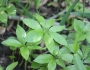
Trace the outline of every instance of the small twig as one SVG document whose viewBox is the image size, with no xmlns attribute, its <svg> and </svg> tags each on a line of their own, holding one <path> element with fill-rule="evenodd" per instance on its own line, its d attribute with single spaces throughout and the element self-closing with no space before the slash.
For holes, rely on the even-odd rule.
<svg viewBox="0 0 90 70">
<path fill-rule="evenodd" d="M 13 19 L 10 24 L 7 28 L 7 32 L 8 30 L 9 32 L 12 27 L 14 23 Z"/>
<path fill-rule="evenodd" d="M 48 20 L 51 19 L 57 18 L 57 16 L 65 13 L 66 12 L 65 8 L 64 10 L 60 12 L 56 15 L 52 16 L 53 17 L 48 18 Z"/>
</svg>

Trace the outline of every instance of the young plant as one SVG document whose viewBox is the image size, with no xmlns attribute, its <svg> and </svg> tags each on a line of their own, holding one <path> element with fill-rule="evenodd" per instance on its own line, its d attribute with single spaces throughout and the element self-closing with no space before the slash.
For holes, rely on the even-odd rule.
<svg viewBox="0 0 90 70">
<path fill-rule="evenodd" d="M 8 3 L 8 0 L 4 1 L 5 0 L 0 0 L 0 22 L 4 23 L 6 27 L 7 23 L 8 15 L 14 17 L 16 14 L 16 9 L 14 5 L 10 3 Z"/>
</svg>

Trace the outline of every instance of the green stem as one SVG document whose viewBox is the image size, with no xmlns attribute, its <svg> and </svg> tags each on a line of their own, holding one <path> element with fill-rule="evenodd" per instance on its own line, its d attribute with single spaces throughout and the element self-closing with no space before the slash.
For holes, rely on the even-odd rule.
<svg viewBox="0 0 90 70">
<path fill-rule="evenodd" d="M 84 17 L 85 7 L 85 0 L 83 0 L 83 19 L 84 21 Z"/>
<path fill-rule="evenodd" d="M 60 25 L 64 25 L 66 20 L 67 20 L 68 17 L 70 13 L 75 6 L 79 1 L 80 0 L 75 0 L 75 1 L 70 8 L 63 18 L 60 23 Z"/>
<path fill-rule="evenodd" d="M 21 62 L 19 65 L 19 68 L 22 64 L 23 62 L 23 58 Z"/>
<path fill-rule="evenodd" d="M 25 61 L 25 68 L 24 66 L 25 70 L 26 70 L 27 66 L 26 68 L 27 64 L 27 61 Z"/>
</svg>

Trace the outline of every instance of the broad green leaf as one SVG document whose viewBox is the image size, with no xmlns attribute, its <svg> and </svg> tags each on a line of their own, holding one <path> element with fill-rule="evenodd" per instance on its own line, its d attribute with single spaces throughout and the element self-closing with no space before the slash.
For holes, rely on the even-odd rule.
<svg viewBox="0 0 90 70">
<path fill-rule="evenodd" d="M 18 40 L 14 39 L 7 39 L 1 42 L 1 43 L 6 46 L 10 46 L 15 47 L 17 48 L 22 46 L 22 45 Z"/>
<path fill-rule="evenodd" d="M 25 60 L 28 60 L 29 56 L 29 51 L 27 47 L 21 47 L 20 50 L 20 52 L 22 56 Z"/>
<path fill-rule="evenodd" d="M 84 30 L 83 28 L 84 32 L 86 32 L 90 31 L 90 23 L 87 23 L 84 28 Z"/>
<path fill-rule="evenodd" d="M 78 55 L 79 54 L 75 54 L 74 59 L 73 60 L 77 70 L 86 70 L 86 68 Z"/>
<path fill-rule="evenodd" d="M 49 34 L 45 34 L 44 37 L 45 44 L 50 53 L 53 53 L 55 45 L 54 41 L 50 35 Z"/>
<path fill-rule="evenodd" d="M 66 26 L 55 26 L 51 27 L 49 31 L 54 32 L 58 32 L 62 31 L 65 27 Z"/>
<path fill-rule="evenodd" d="M 34 61 L 41 64 L 48 63 L 49 63 L 52 58 L 53 60 L 53 56 L 49 54 L 41 54 L 43 55 L 38 55 L 40 56 L 36 57 Z"/>
<path fill-rule="evenodd" d="M 35 5 L 36 7 L 40 5 L 40 0 L 34 0 Z"/>
<path fill-rule="evenodd" d="M 61 49 L 60 47 L 59 53 L 61 54 L 70 53 L 71 52 L 68 48 L 64 47 L 62 47 Z"/>
<path fill-rule="evenodd" d="M 0 0 L 0 7 L 2 5 L 3 1 L 4 0 Z"/>
<path fill-rule="evenodd" d="M 38 22 L 44 27 L 45 25 L 45 19 L 41 16 L 38 14 L 36 14 L 34 15 Z"/>
<path fill-rule="evenodd" d="M 64 54 L 60 54 L 61 58 L 66 61 L 66 62 L 71 63 L 73 59 L 73 55 L 68 53 Z"/>
<path fill-rule="evenodd" d="M 4 70 L 1 65 L 0 66 L 0 70 Z"/>
<path fill-rule="evenodd" d="M 54 25 L 55 19 L 50 19 L 46 22 L 45 27 L 45 28 L 49 28 L 48 29 L 52 26 Z"/>
<path fill-rule="evenodd" d="M 58 55 L 59 51 L 59 46 L 56 42 L 55 45 L 55 46 L 52 54 L 56 56 Z"/>
<path fill-rule="evenodd" d="M 84 61 L 84 63 L 90 63 L 90 53 L 89 55 L 90 51 L 87 55 L 87 56 Z"/>
<path fill-rule="evenodd" d="M 51 37 L 58 43 L 62 45 L 67 45 L 67 42 L 63 36 L 59 34 L 58 33 L 50 32 Z"/>
<path fill-rule="evenodd" d="M 90 66 L 86 66 L 86 69 L 89 70 L 90 70 Z"/>
<path fill-rule="evenodd" d="M 55 70 L 56 66 L 56 62 L 55 59 L 50 59 L 50 62 L 48 64 L 48 70 Z"/>
<path fill-rule="evenodd" d="M 74 18 L 74 22 L 73 23 L 75 31 L 80 32 L 82 32 L 84 27 L 85 26 L 83 21 L 75 19 Z"/>
<path fill-rule="evenodd" d="M 64 70 L 77 70 L 75 66 L 76 65 L 69 65 L 71 66 L 67 66 Z"/>
<path fill-rule="evenodd" d="M 42 39 L 43 33 L 42 31 L 40 31 L 32 30 L 28 32 L 26 36 L 26 42 L 30 42 L 31 43 L 40 41 Z"/>
<path fill-rule="evenodd" d="M 76 32 L 77 41 L 83 41 L 85 39 L 86 35 L 84 32 Z"/>
<path fill-rule="evenodd" d="M 15 63 L 11 63 L 11 64 L 7 66 L 6 70 L 12 70 L 17 66 L 18 62 L 13 62 Z"/>
<path fill-rule="evenodd" d="M 26 34 L 26 33 L 24 29 L 19 25 L 18 25 L 16 30 L 16 34 L 19 41 L 24 45 L 26 41 L 25 42 Z"/>
<path fill-rule="evenodd" d="M 5 23 L 6 26 L 7 24 L 7 17 L 8 17 L 6 13 L 3 11 L 1 12 L 0 13 L 0 21 L 4 23 Z"/>
<path fill-rule="evenodd" d="M 5 8 L 4 7 L 0 7 L 0 12 L 4 12 L 5 10 Z"/>
<path fill-rule="evenodd" d="M 47 70 L 47 68 L 44 64 L 44 66 L 42 66 L 37 70 Z"/>
<path fill-rule="evenodd" d="M 14 17 L 16 14 L 16 9 L 14 5 L 13 4 L 9 4 L 6 8 L 7 13 L 11 16 Z"/>
<path fill-rule="evenodd" d="M 83 55 L 83 59 L 84 59 L 88 56 L 90 55 L 88 55 L 90 51 L 90 46 L 87 46 L 83 45 L 82 48 Z"/>
<path fill-rule="evenodd" d="M 90 32 L 87 32 L 86 35 L 86 39 L 89 44 L 90 42 Z"/>
<path fill-rule="evenodd" d="M 30 28 L 35 29 L 39 29 L 40 31 L 41 27 L 40 24 L 36 21 L 33 19 L 27 18 L 22 20 L 24 23 L 26 25 Z"/>
<path fill-rule="evenodd" d="M 31 68 L 36 69 L 40 67 L 40 64 L 36 63 L 37 62 L 32 62 L 31 64 Z"/>
<path fill-rule="evenodd" d="M 63 58 L 58 58 L 60 59 L 56 59 L 56 63 L 62 67 L 65 68 L 65 62 L 61 59 Z"/>
</svg>

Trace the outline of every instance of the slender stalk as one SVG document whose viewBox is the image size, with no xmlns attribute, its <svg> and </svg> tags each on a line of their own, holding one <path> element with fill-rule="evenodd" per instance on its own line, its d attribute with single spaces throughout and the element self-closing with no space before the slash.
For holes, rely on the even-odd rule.
<svg viewBox="0 0 90 70">
<path fill-rule="evenodd" d="M 60 23 L 60 25 L 64 25 L 66 20 L 67 20 L 68 17 L 70 13 L 75 6 L 79 1 L 80 0 L 75 0 L 75 1 L 68 11 L 63 18 Z"/>
<path fill-rule="evenodd" d="M 27 66 L 26 68 L 27 64 L 27 61 L 25 59 L 25 68 L 24 66 L 25 70 L 26 70 Z"/>
<path fill-rule="evenodd" d="M 83 0 L 83 19 L 84 21 L 84 17 L 85 7 L 85 0 Z"/>
</svg>

